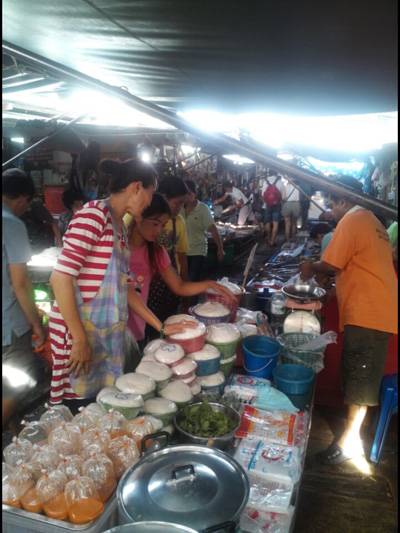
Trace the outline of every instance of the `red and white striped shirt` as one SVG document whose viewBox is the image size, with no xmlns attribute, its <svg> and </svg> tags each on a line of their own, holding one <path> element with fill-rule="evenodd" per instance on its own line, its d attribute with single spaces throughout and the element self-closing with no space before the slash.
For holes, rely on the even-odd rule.
<svg viewBox="0 0 400 533">
<path fill-rule="evenodd" d="M 107 205 L 101 200 L 94 200 L 86 204 L 72 219 L 63 240 L 64 246 L 54 270 L 61 273 L 75 277 L 84 302 L 91 300 L 97 293 L 102 282 L 112 254 L 114 243 L 114 235 L 111 217 Z M 69 371 L 65 366 L 69 359 L 73 340 L 55 301 L 50 315 L 49 329 L 53 359 L 53 367 L 50 399 L 52 403 L 60 403 L 64 399 L 79 399 L 70 386 Z M 119 236 L 123 246 L 128 246 L 124 238 Z"/>
</svg>

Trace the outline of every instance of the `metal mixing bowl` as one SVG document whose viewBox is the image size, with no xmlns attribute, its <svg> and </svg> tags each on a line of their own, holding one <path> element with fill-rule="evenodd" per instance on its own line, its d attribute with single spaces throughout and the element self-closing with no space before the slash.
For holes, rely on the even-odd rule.
<svg viewBox="0 0 400 533">
<path fill-rule="evenodd" d="M 287 285 L 282 288 L 282 292 L 289 298 L 295 299 L 303 302 L 307 301 L 311 301 L 318 300 L 324 297 L 326 293 L 326 291 L 320 287 L 316 286 L 309 285 L 303 284 L 296 284 L 294 285 Z"/>
</svg>

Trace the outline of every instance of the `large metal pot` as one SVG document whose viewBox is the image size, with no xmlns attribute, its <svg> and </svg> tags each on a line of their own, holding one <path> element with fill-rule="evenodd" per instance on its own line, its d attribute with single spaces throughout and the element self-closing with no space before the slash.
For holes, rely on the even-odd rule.
<svg viewBox="0 0 400 533">
<path fill-rule="evenodd" d="M 249 482 L 243 468 L 229 455 L 215 448 L 188 444 L 169 446 L 146 455 L 135 465 L 125 472 L 118 485 L 117 498 L 120 524 L 127 524 L 142 521 L 159 521 L 186 526 L 198 532 L 202 532 L 218 524 L 231 521 L 236 525 L 249 497 Z"/>
<path fill-rule="evenodd" d="M 216 412 L 221 412 L 230 420 L 235 424 L 234 429 L 229 433 L 220 437 L 213 438 L 201 437 L 196 436 L 185 431 L 179 425 L 180 421 L 184 415 L 184 408 L 180 409 L 176 414 L 174 418 L 174 425 L 180 435 L 182 442 L 186 443 L 190 443 L 217 448 L 221 450 L 225 450 L 234 438 L 236 432 L 239 428 L 241 423 L 241 416 L 236 410 L 231 407 L 221 404 L 213 402 L 209 402 L 211 409 Z M 203 402 L 197 402 L 189 405 L 192 406 L 201 405 Z"/>
</svg>

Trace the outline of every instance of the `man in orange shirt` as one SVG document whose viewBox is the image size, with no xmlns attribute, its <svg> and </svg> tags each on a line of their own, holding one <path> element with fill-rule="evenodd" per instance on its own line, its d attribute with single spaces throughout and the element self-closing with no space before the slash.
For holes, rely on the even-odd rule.
<svg viewBox="0 0 400 533">
<path fill-rule="evenodd" d="M 335 465 L 363 453 L 359 430 L 369 407 L 379 405 L 379 392 L 387 355 L 388 343 L 392 334 L 397 333 L 397 279 L 393 266 L 390 243 L 386 229 L 370 211 L 352 203 L 343 195 L 329 194 L 329 201 L 334 219 L 338 224 L 331 241 L 319 262 L 306 261 L 302 266 L 300 272 L 302 279 L 308 279 L 317 273 L 335 275 L 336 291 L 339 309 L 339 329 L 344 332 L 342 357 L 340 371 L 340 382 L 344 395 L 344 403 L 348 405 L 348 418 L 345 431 L 338 441 L 331 444 L 328 449 L 317 454 L 317 459 L 324 464 Z M 354 178 L 342 175 L 336 182 L 362 192 L 361 184 Z"/>
</svg>

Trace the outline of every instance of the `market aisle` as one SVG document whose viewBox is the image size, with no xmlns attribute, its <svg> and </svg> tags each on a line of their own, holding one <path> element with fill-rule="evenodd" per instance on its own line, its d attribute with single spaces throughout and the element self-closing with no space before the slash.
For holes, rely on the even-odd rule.
<svg viewBox="0 0 400 533">
<path fill-rule="evenodd" d="M 315 406 L 313 412 L 313 417 L 304 470 L 299 495 L 297 514 L 293 533 L 358 533 L 394 533 L 398 531 L 398 416 L 392 417 L 383 452 L 381 464 L 379 469 L 367 461 L 356 465 L 351 461 L 347 461 L 335 467 L 325 466 L 316 461 L 315 454 L 328 446 L 333 439 L 333 435 L 344 427 L 346 411 L 330 407 Z M 368 459 L 374 437 L 370 434 L 370 427 L 366 425 L 363 428 L 363 443 Z M 371 473 L 363 473 L 360 468 L 364 469 L 366 464 Z"/>
</svg>

